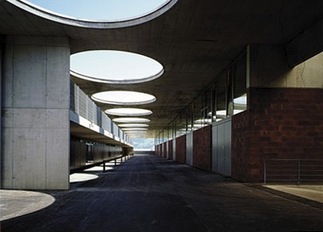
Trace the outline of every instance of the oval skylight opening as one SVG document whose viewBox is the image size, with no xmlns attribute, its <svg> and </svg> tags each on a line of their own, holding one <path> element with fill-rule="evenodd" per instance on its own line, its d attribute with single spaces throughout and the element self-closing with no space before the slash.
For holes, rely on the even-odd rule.
<svg viewBox="0 0 323 232">
<path fill-rule="evenodd" d="M 138 128 L 145 127 L 149 127 L 149 125 L 147 124 L 141 124 L 137 123 L 139 124 L 118 124 L 119 127 L 124 128 Z"/>
<path fill-rule="evenodd" d="M 157 11 L 166 5 L 172 0 L 135 0 L 137 1 L 131 0 L 83 0 L 84 1 L 76 0 L 21 0 L 21 2 L 25 2 L 41 9 L 49 11 L 53 14 L 75 19 L 79 20 L 92 21 L 105 21 L 112 22 L 129 20 L 139 18 Z"/>
<path fill-rule="evenodd" d="M 152 95 L 145 93 L 130 91 L 103 91 L 105 92 L 100 92 L 92 95 L 92 99 L 95 101 L 107 104 L 120 105 L 130 105 L 147 104 L 156 101 L 156 98 Z"/>
<path fill-rule="evenodd" d="M 122 130 L 128 132 L 126 133 L 131 132 L 139 132 L 137 131 L 144 132 L 145 132 L 149 129 L 145 128 L 141 127 L 143 128 L 122 128 Z"/>
<path fill-rule="evenodd" d="M 140 116 L 144 116 L 152 114 L 152 111 L 146 109 L 134 108 L 113 108 L 105 111 L 106 114 L 117 116 L 135 116 L 133 117 Z"/>
<path fill-rule="evenodd" d="M 146 123 L 150 122 L 150 120 L 145 118 L 141 118 L 129 117 L 122 117 L 118 118 L 114 118 L 113 121 L 117 123 Z"/>
<path fill-rule="evenodd" d="M 70 62 L 71 75 L 81 79 L 87 80 L 100 83 L 119 84 L 128 84 L 141 83 L 153 80 L 161 76 L 164 71 L 163 66 L 155 60 L 146 56 L 134 53 L 114 50 L 97 50 L 93 51 L 87 51 L 78 53 L 71 55 Z"/>
</svg>

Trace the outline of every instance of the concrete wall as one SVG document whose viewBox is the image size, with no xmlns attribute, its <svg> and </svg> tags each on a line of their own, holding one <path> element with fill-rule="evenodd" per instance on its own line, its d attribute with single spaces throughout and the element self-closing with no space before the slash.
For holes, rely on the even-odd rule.
<svg viewBox="0 0 323 232">
<path fill-rule="evenodd" d="M 250 87 L 283 88 L 281 87 L 288 88 L 323 88 L 323 52 L 294 67 L 289 67 L 284 48 L 282 46 L 270 45 L 250 45 L 250 64 L 251 62 L 250 71 Z"/>
<path fill-rule="evenodd" d="M 69 65 L 70 53 L 69 44 L 67 38 L 21 37 L 14 37 L 8 36 L 6 40 L 5 53 L 3 63 L 3 68 L 2 133 L 2 157 L 3 161 L 2 188 L 27 189 L 67 189 L 69 185 L 69 142 L 70 138 L 69 119 L 69 92 L 70 86 Z"/>
<path fill-rule="evenodd" d="M 2 109 L 2 72 L 3 74 L 2 66 L 3 48 L 3 43 L 5 38 L 0 33 L 0 109 Z M 2 185 L 3 177 L 2 179 L 3 171 L 2 173 L 3 166 L 2 159 L 3 161 L 2 152 L 2 117 L 1 115 L 0 126 L 1 130 L 0 131 L 0 166 L 0 189 Z"/>
<path fill-rule="evenodd" d="M 246 112 L 241 114 L 235 115 L 232 122 L 233 129 L 232 172 L 232 176 L 237 179 L 250 182 L 259 182 L 263 181 L 263 163 L 264 159 L 321 159 L 323 156 L 323 100 L 323 93 L 322 89 L 280 88 L 251 88 L 249 92 L 250 109 Z"/>
<path fill-rule="evenodd" d="M 208 126 L 203 128 L 202 128 L 193 132 L 193 145 L 194 143 L 193 150 L 193 166 L 204 170 L 210 171 L 211 169 L 211 157 L 212 151 L 211 153 L 212 144 L 211 146 L 212 138 L 212 126 Z"/>
<path fill-rule="evenodd" d="M 322 88 L 323 86 L 323 53 L 321 53 L 317 55 L 296 66 L 285 75 L 289 78 L 287 78 L 287 87 L 309 88 Z"/>
</svg>

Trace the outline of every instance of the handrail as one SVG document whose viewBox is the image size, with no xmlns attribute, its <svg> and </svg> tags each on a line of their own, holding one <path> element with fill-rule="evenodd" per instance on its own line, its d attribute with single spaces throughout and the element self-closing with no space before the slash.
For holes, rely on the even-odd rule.
<svg viewBox="0 0 323 232">
<path fill-rule="evenodd" d="M 323 159 L 264 159 L 264 184 L 271 182 L 295 182 L 298 184 L 302 183 L 315 182 L 323 182 Z"/>
<path fill-rule="evenodd" d="M 72 111 L 86 119 L 95 125 L 96 125 L 110 133 L 111 133 L 117 138 L 121 139 L 127 143 L 131 142 L 129 137 L 122 129 L 118 127 L 116 123 L 111 120 L 108 115 L 105 114 L 95 103 L 89 96 L 87 96 L 71 79 L 70 84 L 70 108 Z"/>
</svg>

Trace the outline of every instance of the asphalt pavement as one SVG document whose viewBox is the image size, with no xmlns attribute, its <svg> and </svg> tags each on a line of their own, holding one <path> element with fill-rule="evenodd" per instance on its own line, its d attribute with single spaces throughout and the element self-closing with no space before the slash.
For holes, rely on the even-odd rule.
<svg viewBox="0 0 323 232">
<path fill-rule="evenodd" d="M 105 172 L 94 170 L 83 174 L 90 174 L 91 178 L 75 181 L 71 185 L 71 189 L 67 191 L 52 191 L 42 192 L 51 203 L 47 205 L 42 202 L 44 208 L 40 210 L 36 207 L 39 199 L 33 203 L 37 210 L 31 213 L 16 215 L 10 218 L 4 218 L 1 222 L 1 231 L 6 232 L 18 231 L 57 232 L 87 231 L 128 232 L 186 232 L 245 231 L 323 231 L 323 204 L 317 201 L 300 197 L 294 197 L 289 194 L 278 194 L 277 189 L 271 189 L 258 185 L 243 184 L 218 175 L 200 170 L 155 156 L 147 155 L 137 155 L 116 167 Z M 13 201 L 17 208 L 23 207 L 23 201 Z M 5 205 L 6 200 L 1 198 L 1 206 Z"/>
</svg>

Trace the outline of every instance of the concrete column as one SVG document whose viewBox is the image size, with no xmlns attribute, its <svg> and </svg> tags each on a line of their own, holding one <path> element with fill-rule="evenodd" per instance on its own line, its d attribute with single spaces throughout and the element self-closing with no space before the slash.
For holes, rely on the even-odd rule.
<svg viewBox="0 0 323 232">
<path fill-rule="evenodd" d="M 2 66 L 2 62 L 3 50 L 3 46 L 4 36 L 0 35 L 0 108 L 2 108 L 2 71 L 3 73 Z M 2 158 L 2 130 L 0 130 L 0 163 L 0 189 L 2 185 Z M 0 128 L 2 128 L 2 120 L 0 120 Z"/>
<path fill-rule="evenodd" d="M 2 89 L 3 93 L 2 106 L 2 158 L 3 162 L 2 183 L 2 188 L 15 189 L 69 189 L 69 141 L 70 137 L 69 114 L 69 91 L 70 87 L 69 64 L 70 51 L 68 39 L 51 37 L 32 37 L 8 36 L 6 40 L 5 53 L 3 57 L 3 84 Z"/>
</svg>

